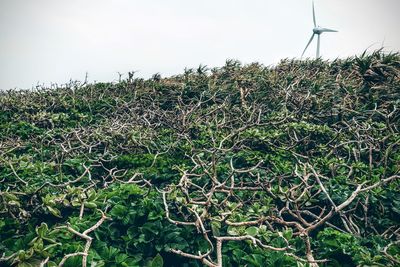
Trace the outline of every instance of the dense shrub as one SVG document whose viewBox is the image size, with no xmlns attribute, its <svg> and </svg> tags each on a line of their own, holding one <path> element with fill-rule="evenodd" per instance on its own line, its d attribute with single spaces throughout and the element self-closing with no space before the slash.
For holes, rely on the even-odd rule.
<svg viewBox="0 0 400 267">
<path fill-rule="evenodd" d="M 400 265 L 400 147 L 400 58 L 398 54 L 386 54 L 378 51 L 368 55 L 333 61 L 307 61 L 285 60 L 273 67 L 229 61 L 222 67 L 209 70 L 201 65 L 197 70 L 187 69 L 183 74 L 168 78 L 157 75 L 148 80 L 130 78 L 119 83 L 80 84 L 76 82 L 61 87 L 23 91 L 11 90 L 0 94 L 0 266 L 11 266 L 201 266 L 396 266 Z"/>
</svg>

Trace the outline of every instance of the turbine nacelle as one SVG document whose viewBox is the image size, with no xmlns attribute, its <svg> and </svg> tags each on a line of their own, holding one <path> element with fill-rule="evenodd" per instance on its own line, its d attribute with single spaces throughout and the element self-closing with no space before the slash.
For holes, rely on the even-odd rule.
<svg viewBox="0 0 400 267">
<path fill-rule="evenodd" d="M 313 32 L 314 34 L 318 34 L 318 35 L 324 32 L 337 32 L 336 30 L 325 28 L 318 26 L 314 28 L 313 27 Z"/>
</svg>

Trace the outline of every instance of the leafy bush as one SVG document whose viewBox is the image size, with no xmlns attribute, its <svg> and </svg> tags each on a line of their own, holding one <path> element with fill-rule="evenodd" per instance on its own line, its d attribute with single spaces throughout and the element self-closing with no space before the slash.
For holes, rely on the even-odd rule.
<svg viewBox="0 0 400 267">
<path fill-rule="evenodd" d="M 330 61 L 308 61 L 286 60 L 274 67 L 265 67 L 257 63 L 245 65 L 231 59 L 224 67 L 211 69 L 201 66 L 196 70 L 188 68 L 183 74 L 164 79 L 158 74 L 147 80 L 131 77 L 118 83 L 81 84 L 75 81 L 62 87 L 23 91 L 11 90 L 0 94 L 0 266 L 315 266 L 398 266 L 400 262 L 400 192 L 399 188 L 400 168 L 400 59 L 398 53 L 387 54 L 378 51 L 353 58 Z"/>
</svg>

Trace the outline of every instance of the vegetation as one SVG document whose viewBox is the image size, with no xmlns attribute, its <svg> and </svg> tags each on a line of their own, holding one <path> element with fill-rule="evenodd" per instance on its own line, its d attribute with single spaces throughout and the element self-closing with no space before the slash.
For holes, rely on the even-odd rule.
<svg viewBox="0 0 400 267">
<path fill-rule="evenodd" d="M 164 78 L 157 74 L 148 80 L 132 77 L 117 83 L 80 84 L 76 81 L 64 86 L 26 91 L 7 91 L 0 94 L 0 266 L 324 266 L 400 266 L 400 55 L 377 52 L 353 58 L 330 61 L 315 60 L 311 61 L 285 60 L 273 68 L 257 64 L 243 65 L 236 61 L 227 61 L 225 66 L 209 70 L 201 65 L 197 70 L 189 69 L 179 76 Z"/>
</svg>

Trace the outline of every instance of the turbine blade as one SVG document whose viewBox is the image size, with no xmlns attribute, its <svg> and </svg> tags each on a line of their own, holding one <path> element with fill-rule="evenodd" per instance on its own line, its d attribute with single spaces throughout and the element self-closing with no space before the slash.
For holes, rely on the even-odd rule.
<svg viewBox="0 0 400 267">
<path fill-rule="evenodd" d="M 331 29 L 325 28 L 323 28 L 322 27 L 321 32 L 337 32 L 339 31 Z"/>
<path fill-rule="evenodd" d="M 301 56 L 302 58 L 305 52 L 309 46 L 313 39 L 315 34 L 313 33 L 311 37 L 304 50 Z"/>
<path fill-rule="evenodd" d="M 313 17 L 314 27 L 318 26 L 316 24 L 316 18 L 315 14 L 314 1 L 312 3 L 313 13 Z"/>
<path fill-rule="evenodd" d="M 317 46 L 316 58 L 318 59 L 320 56 L 320 35 L 318 35 Z"/>
</svg>

